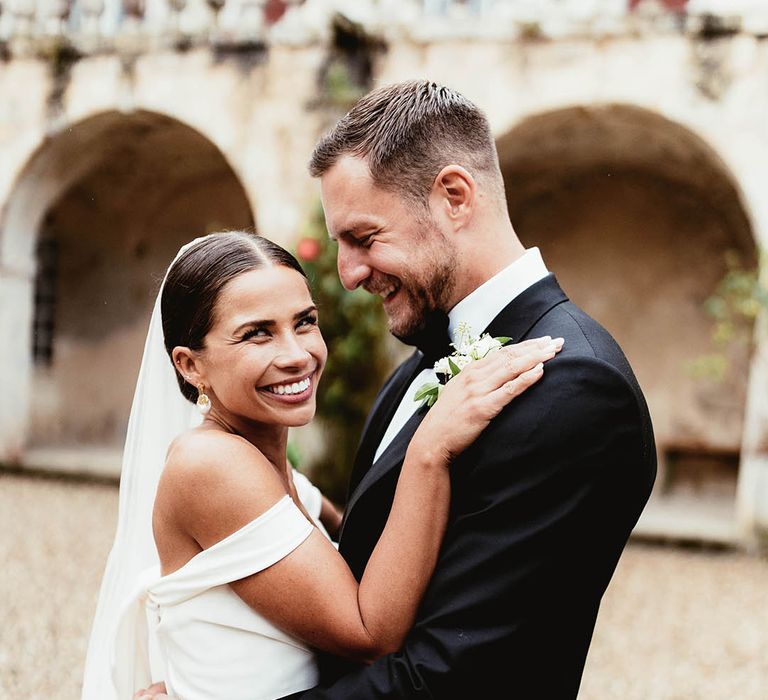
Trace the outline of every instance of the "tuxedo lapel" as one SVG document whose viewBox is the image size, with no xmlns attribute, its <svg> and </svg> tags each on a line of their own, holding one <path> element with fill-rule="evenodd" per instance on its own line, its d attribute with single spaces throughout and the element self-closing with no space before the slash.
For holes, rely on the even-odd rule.
<svg viewBox="0 0 768 700">
<path fill-rule="evenodd" d="M 495 337 L 500 336 L 510 337 L 512 343 L 520 342 L 537 322 L 551 309 L 561 303 L 568 301 L 568 298 L 558 284 L 554 274 L 550 273 L 544 278 L 531 286 L 514 299 L 498 314 L 484 331 Z"/>
<path fill-rule="evenodd" d="M 357 486 L 372 464 L 376 451 L 387 428 L 404 394 L 411 382 L 421 362 L 421 353 L 415 352 L 396 370 L 377 396 L 363 430 L 360 445 L 357 451 L 350 479 L 347 502 L 349 503 Z"/>
<path fill-rule="evenodd" d="M 350 494 L 339 536 L 341 537 L 349 515 L 363 494 L 375 483 L 392 469 L 402 465 L 409 444 L 413 436 L 427 411 L 426 407 L 420 407 L 411 417 L 376 461 L 362 476 L 354 489 Z"/>
</svg>

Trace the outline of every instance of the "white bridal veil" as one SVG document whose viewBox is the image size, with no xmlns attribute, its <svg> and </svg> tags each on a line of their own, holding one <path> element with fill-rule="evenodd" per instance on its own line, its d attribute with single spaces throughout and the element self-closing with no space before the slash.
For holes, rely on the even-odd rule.
<svg viewBox="0 0 768 700">
<path fill-rule="evenodd" d="M 122 465 L 117 529 L 102 583 L 88 649 L 84 674 L 82 700 L 125 700 L 122 689 L 119 693 L 113 681 L 113 664 L 117 665 L 118 676 L 132 682 L 138 670 L 133 667 L 139 640 L 122 630 L 119 644 L 117 639 L 121 613 L 135 592 L 142 572 L 159 564 L 151 526 L 154 498 L 168 447 L 178 434 L 200 422 L 201 418 L 193 404 L 186 400 L 179 390 L 174 370 L 164 348 L 160 304 L 165 278 L 154 306 L 130 415 Z M 203 239 L 198 238 L 182 247 L 169 268 L 174 264 L 181 254 Z"/>
</svg>

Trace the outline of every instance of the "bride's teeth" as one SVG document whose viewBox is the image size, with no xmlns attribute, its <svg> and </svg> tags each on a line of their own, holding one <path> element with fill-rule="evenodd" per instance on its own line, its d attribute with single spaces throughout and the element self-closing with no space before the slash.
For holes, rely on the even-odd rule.
<svg viewBox="0 0 768 700">
<path fill-rule="evenodd" d="M 269 388 L 270 391 L 277 394 L 282 395 L 288 394 L 289 395 L 302 393 L 308 389 L 311 383 L 309 377 L 299 382 L 295 382 L 291 384 L 276 385 Z"/>
</svg>

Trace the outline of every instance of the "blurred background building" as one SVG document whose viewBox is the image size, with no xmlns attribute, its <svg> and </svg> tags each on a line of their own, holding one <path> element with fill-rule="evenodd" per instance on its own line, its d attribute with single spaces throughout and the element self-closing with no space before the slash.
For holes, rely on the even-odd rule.
<svg viewBox="0 0 768 700">
<path fill-rule="evenodd" d="M 116 475 L 150 309 L 163 272 L 180 245 L 203 232 L 248 227 L 293 248 L 317 208 L 318 188 L 305 169 L 317 136 L 359 96 L 376 85 L 422 76 L 456 88 L 486 110 L 496 137 L 513 225 L 526 245 L 538 245 L 568 294 L 616 335 L 631 360 L 651 406 L 662 469 L 654 497 L 637 530 L 648 535 L 756 546 L 768 534 L 768 338 L 754 298 L 741 299 L 739 320 L 726 316 L 732 298 L 750 280 L 768 236 L 768 6 L 759 0 L 303 0 L 0 0 L 0 354 L 3 376 L 0 406 L 0 461 L 9 467 Z M 726 342 L 715 348 L 712 311 Z"/>
</svg>

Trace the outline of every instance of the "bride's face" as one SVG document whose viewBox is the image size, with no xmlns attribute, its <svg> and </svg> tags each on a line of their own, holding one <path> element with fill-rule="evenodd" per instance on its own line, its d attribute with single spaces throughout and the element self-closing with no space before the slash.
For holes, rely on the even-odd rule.
<svg viewBox="0 0 768 700">
<path fill-rule="evenodd" d="M 307 424 L 315 413 L 316 388 L 327 358 L 327 350 L 318 325 L 317 311 L 304 277 L 294 270 L 284 266 L 275 265 L 244 273 L 227 283 L 220 293 L 214 312 L 214 322 L 205 340 L 205 348 L 200 355 L 199 362 L 207 392 L 216 411 L 228 422 L 236 425 L 244 420 L 273 425 L 296 426 Z"/>
</svg>

